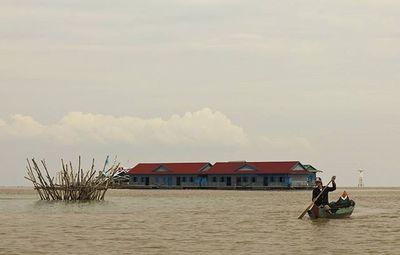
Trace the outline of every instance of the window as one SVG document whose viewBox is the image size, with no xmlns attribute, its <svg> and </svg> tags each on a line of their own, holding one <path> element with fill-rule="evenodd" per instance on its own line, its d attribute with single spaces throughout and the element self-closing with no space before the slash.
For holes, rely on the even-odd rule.
<svg viewBox="0 0 400 255">
<path fill-rule="evenodd" d="M 135 175 L 133 178 L 133 182 L 137 182 L 137 177 Z"/>
<path fill-rule="evenodd" d="M 186 177 L 184 177 L 186 176 L 182 177 L 182 182 L 186 182 Z"/>
<path fill-rule="evenodd" d="M 285 178 L 284 177 L 280 177 L 279 180 L 280 182 L 284 182 L 285 180 Z"/>
<path fill-rule="evenodd" d="M 243 177 L 243 182 L 247 182 L 248 181 L 248 177 L 244 176 L 246 177 Z"/>
<path fill-rule="evenodd" d="M 252 184 L 253 183 L 256 183 L 256 177 L 253 176 L 251 179 Z"/>
<path fill-rule="evenodd" d="M 155 183 L 158 184 L 159 182 L 159 177 L 155 177 Z"/>
<path fill-rule="evenodd" d="M 190 177 L 190 182 L 193 183 L 194 181 L 194 177 Z"/>
<path fill-rule="evenodd" d="M 270 178 L 270 182 L 274 182 L 275 180 L 274 181 L 274 176 L 271 176 Z"/>
<path fill-rule="evenodd" d="M 213 176 L 215 177 L 212 177 L 212 182 L 217 182 L 217 177 Z"/>
<path fill-rule="evenodd" d="M 225 180 L 224 176 L 221 176 L 220 178 L 220 182 L 225 182 Z"/>
<path fill-rule="evenodd" d="M 145 177 L 141 177 L 141 182 L 145 182 Z"/>
</svg>

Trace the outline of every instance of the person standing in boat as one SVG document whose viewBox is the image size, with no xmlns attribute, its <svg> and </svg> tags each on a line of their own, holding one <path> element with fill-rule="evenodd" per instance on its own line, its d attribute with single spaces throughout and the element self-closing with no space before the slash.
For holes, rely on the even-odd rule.
<svg viewBox="0 0 400 255">
<path fill-rule="evenodd" d="M 314 201 L 314 204 L 319 207 L 323 207 L 328 213 L 330 209 L 328 195 L 329 192 L 336 190 L 336 184 L 335 182 L 336 176 L 333 176 L 331 180 L 332 184 L 332 187 L 326 187 L 326 189 L 323 185 L 321 177 L 317 177 L 315 182 L 317 187 L 313 189 L 312 197 L 312 201 Z M 322 191 L 324 193 L 316 200 L 315 200 Z"/>
</svg>

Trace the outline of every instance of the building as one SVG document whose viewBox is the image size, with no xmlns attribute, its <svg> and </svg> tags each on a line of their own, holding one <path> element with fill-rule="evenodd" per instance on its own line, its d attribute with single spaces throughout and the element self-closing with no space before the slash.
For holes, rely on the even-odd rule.
<svg viewBox="0 0 400 255">
<path fill-rule="evenodd" d="M 135 186 L 143 186 L 171 188 L 174 187 L 178 188 L 181 187 L 198 187 L 207 186 L 207 176 L 204 174 L 213 166 L 207 162 L 199 162 L 197 163 L 140 163 L 128 171 L 130 177 L 129 184 Z"/>
<path fill-rule="evenodd" d="M 309 165 L 304 165 L 297 161 L 261 162 L 231 161 L 233 162 L 218 162 L 213 165 L 207 162 L 191 163 L 140 163 L 128 171 L 129 179 L 129 185 L 133 187 L 170 188 L 193 188 L 238 189 L 261 189 L 284 188 L 305 188 L 313 186 L 317 172 L 322 172 Z"/>
<path fill-rule="evenodd" d="M 315 173 L 307 171 L 303 165 L 299 161 L 275 162 L 249 162 L 244 161 L 240 162 L 218 162 L 207 172 L 209 177 L 209 187 L 230 187 L 265 188 L 287 188 L 310 187 L 314 184 L 312 180 L 315 180 Z"/>
<path fill-rule="evenodd" d="M 112 184 L 115 185 L 124 185 L 128 183 L 129 183 L 129 178 L 130 178 L 128 174 L 126 173 L 130 170 L 128 169 L 127 169 L 122 166 L 119 166 L 117 170 L 112 179 Z"/>
<path fill-rule="evenodd" d="M 303 165 L 307 171 L 311 172 L 309 173 L 315 173 L 308 178 L 310 178 L 309 182 L 313 184 L 315 183 L 316 174 L 319 173 L 323 172 L 322 171 L 317 169 L 311 165 Z"/>
</svg>

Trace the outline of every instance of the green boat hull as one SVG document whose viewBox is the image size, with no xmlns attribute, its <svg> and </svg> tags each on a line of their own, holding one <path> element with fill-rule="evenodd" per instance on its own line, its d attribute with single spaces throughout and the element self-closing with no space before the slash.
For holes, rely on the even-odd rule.
<svg viewBox="0 0 400 255">
<path fill-rule="evenodd" d="M 314 205 L 309 211 L 308 209 L 308 214 L 311 219 L 325 218 L 334 219 L 346 218 L 350 217 L 353 212 L 354 208 L 354 206 L 345 207 L 332 210 L 332 213 L 329 213 L 322 208 L 320 208 Z"/>
</svg>

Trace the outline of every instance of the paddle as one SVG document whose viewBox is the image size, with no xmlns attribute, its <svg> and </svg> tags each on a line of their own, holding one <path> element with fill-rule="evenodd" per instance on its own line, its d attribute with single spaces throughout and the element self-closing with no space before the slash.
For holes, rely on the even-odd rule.
<svg viewBox="0 0 400 255">
<path fill-rule="evenodd" d="M 314 204 L 323 193 L 328 186 L 332 181 L 334 177 L 332 177 L 328 184 L 327 184 L 315 199 L 313 199 L 312 203 L 306 208 L 298 218 L 298 219 L 302 219 L 303 217 L 306 213 Z"/>
</svg>

